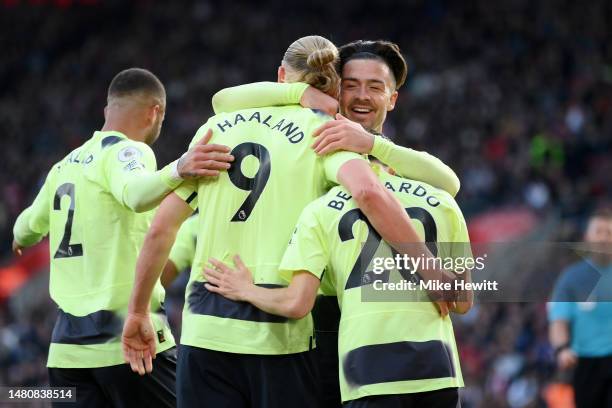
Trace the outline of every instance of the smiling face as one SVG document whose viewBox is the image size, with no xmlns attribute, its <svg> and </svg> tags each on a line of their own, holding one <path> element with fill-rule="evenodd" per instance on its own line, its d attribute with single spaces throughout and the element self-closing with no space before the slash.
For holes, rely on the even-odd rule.
<svg viewBox="0 0 612 408">
<path fill-rule="evenodd" d="M 381 132 L 388 111 L 393 110 L 398 94 L 395 88 L 395 80 L 393 74 L 387 64 L 378 59 L 355 59 L 347 62 L 343 67 L 340 100 L 340 107 L 341 113 L 350 119 L 360 124 L 366 129 Z"/>
</svg>

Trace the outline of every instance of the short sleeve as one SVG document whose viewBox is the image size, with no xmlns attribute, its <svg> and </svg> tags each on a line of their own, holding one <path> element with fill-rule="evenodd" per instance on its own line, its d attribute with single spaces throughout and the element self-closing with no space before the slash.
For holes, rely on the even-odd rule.
<svg viewBox="0 0 612 408">
<path fill-rule="evenodd" d="M 347 162 L 354 159 L 362 160 L 367 161 L 364 157 L 358 154 L 353 152 L 343 151 L 339 151 L 332 154 L 326 155 L 323 157 L 323 161 L 326 179 L 331 182 L 335 184 L 339 184 L 338 179 L 338 172 L 341 167 Z"/>
<path fill-rule="evenodd" d="M 560 320 L 571 321 L 574 313 L 575 303 L 571 302 L 550 302 L 547 304 L 548 318 L 550 322 Z"/>
<path fill-rule="evenodd" d="M 316 216 L 316 202 L 312 203 L 303 210 L 288 246 L 285 252 L 280 265 L 280 274 L 283 279 L 290 281 L 295 271 L 305 270 L 316 276 L 320 279 L 329 260 L 329 252 L 327 240 L 322 228 Z"/>
<path fill-rule="evenodd" d="M 174 190 L 175 194 L 189 205 L 193 210 L 197 209 L 198 200 L 197 199 L 197 194 L 198 184 L 197 180 L 185 180 L 181 185 Z"/>
<path fill-rule="evenodd" d="M 179 272 L 190 267 L 193 261 L 195 253 L 198 220 L 198 216 L 194 215 L 184 222 L 178 232 L 176 239 L 169 256 L 169 260 L 173 262 Z"/>
<path fill-rule="evenodd" d="M 547 306 L 549 321 L 564 320 L 570 321 L 574 314 L 575 305 L 573 293 L 568 271 L 566 271 L 561 276 L 555 285 L 551 299 Z"/>
</svg>

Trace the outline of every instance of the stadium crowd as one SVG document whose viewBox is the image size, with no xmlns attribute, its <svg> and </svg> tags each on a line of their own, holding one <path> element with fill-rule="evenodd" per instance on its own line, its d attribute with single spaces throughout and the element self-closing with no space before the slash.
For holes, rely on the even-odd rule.
<svg viewBox="0 0 612 408">
<path fill-rule="evenodd" d="M 240 0 L 220 6 L 207 2 L 99 1 L 85 2 L 0 2 L 2 62 L 0 66 L 0 151 L 0 230 L 6 262 L 10 261 L 11 228 L 18 213 L 30 203 L 49 167 L 99 128 L 106 86 L 114 74 L 125 67 L 142 66 L 152 70 L 167 85 L 168 107 L 161 138 L 154 147 L 160 166 L 184 151 L 194 132 L 212 112 L 210 96 L 222 87 L 269 79 L 285 47 L 299 36 L 312 33 L 324 35 L 339 45 L 358 38 L 385 38 L 399 43 L 412 68 L 395 110 L 389 115 L 384 132 L 397 143 L 433 153 L 450 165 L 460 176 L 462 187 L 457 199 L 468 220 L 490 209 L 504 207 L 529 207 L 541 220 L 551 213 L 558 214 L 556 226 L 546 239 L 562 241 L 577 240 L 583 219 L 593 207 L 611 197 L 612 173 L 612 50 L 607 23 L 612 17 L 612 6 L 604 1 L 579 2 L 479 1 L 467 4 L 438 1 L 395 2 L 382 0 L 375 5 L 359 0 L 346 6 L 317 0 L 289 10 L 285 3 L 277 0 L 256 4 Z M 464 407 L 524 407 L 541 405 L 541 391 L 554 372 L 554 362 L 548 342 L 544 300 L 540 303 L 478 305 L 468 314 L 454 320 L 466 383 Z M 54 319 L 44 285 L 25 315 L 15 313 L 12 299 L 0 306 L 0 385 L 32 385 L 46 383 L 45 356 Z M 180 306 L 182 290 L 173 290 L 170 302 Z"/>
</svg>

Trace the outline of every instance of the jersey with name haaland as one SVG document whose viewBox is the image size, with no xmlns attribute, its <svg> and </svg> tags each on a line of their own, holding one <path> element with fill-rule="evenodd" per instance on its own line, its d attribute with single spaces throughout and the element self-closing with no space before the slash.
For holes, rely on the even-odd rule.
<svg viewBox="0 0 612 408">
<path fill-rule="evenodd" d="M 317 111 L 293 105 L 244 110 L 213 116 L 197 133 L 191 144 L 201 139 L 209 127 L 214 132 L 211 142 L 231 146 L 235 160 L 229 170 L 218 177 L 184 184 L 176 190 L 177 194 L 192 205 L 199 207 L 199 225 L 196 252 L 186 296 L 183 320 L 182 344 L 227 352 L 251 354 L 286 354 L 306 351 L 313 346 L 313 328 L 311 315 L 299 320 L 293 320 L 266 313 L 245 302 L 235 302 L 208 291 L 204 285 L 203 269 L 211 257 L 231 264 L 233 255 L 239 254 L 252 272 L 255 284 L 267 287 L 279 287 L 286 284 L 278 275 L 278 266 L 300 213 L 309 202 L 322 195 L 335 183 L 339 168 L 350 159 L 363 159 L 360 155 L 348 152 L 340 152 L 319 158 L 311 148 L 313 131 L 331 118 Z"/>
</svg>

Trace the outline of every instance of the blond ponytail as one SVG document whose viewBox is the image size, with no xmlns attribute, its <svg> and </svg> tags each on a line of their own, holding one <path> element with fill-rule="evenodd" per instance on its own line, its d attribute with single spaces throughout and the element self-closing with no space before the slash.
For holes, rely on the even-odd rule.
<svg viewBox="0 0 612 408">
<path fill-rule="evenodd" d="M 333 96 L 337 96 L 340 84 L 340 78 L 336 70 L 336 66 L 338 61 L 338 50 L 330 41 L 320 36 L 307 36 L 299 39 L 290 45 L 285 54 L 282 62 L 286 72 L 286 82 L 304 82 L 320 90 Z"/>
</svg>

